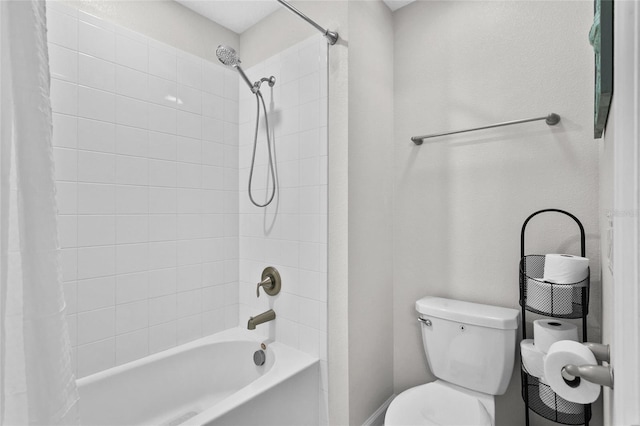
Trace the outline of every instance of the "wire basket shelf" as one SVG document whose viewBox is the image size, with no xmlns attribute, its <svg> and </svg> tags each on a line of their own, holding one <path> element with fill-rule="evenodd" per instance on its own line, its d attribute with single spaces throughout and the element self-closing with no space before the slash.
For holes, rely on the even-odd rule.
<svg viewBox="0 0 640 426">
<path fill-rule="evenodd" d="M 563 284 L 548 282 L 543 280 L 545 260 L 545 255 L 527 255 L 520 260 L 520 305 L 529 311 L 539 314 L 561 318 L 581 318 L 588 314 L 590 280 L 589 275 L 581 281 L 574 283 Z"/>
<path fill-rule="evenodd" d="M 591 419 L 591 408 L 590 404 L 584 405 L 567 401 L 559 396 L 546 384 L 542 380 L 531 375 L 526 372 L 523 366 L 522 375 L 523 382 L 522 395 L 523 399 L 527 404 L 528 408 L 545 418 L 555 422 L 570 425 L 581 425 Z"/>
</svg>

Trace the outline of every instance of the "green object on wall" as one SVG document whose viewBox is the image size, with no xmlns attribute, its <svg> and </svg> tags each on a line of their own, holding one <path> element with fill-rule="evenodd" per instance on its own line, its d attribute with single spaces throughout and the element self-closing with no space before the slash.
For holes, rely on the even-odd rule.
<svg viewBox="0 0 640 426">
<path fill-rule="evenodd" d="M 595 56 L 594 106 L 594 138 L 601 138 L 603 134 L 607 121 L 613 92 L 613 0 L 595 0 L 594 5 L 594 22 L 589 33 L 589 40 L 593 47 Z"/>
</svg>

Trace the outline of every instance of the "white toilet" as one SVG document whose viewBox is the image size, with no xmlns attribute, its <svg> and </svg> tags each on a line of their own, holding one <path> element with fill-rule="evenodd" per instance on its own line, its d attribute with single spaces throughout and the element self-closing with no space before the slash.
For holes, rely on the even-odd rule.
<svg viewBox="0 0 640 426">
<path fill-rule="evenodd" d="M 429 425 L 464 426 L 495 426 L 495 408 L 494 395 L 504 395 L 511 377 L 514 361 L 519 314 L 519 310 L 434 297 L 425 297 L 416 302 L 422 333 L 424 347 L 430 369 L 439 380 L 406 390 L 393 400 L 386 413 L 385 426 Z"/>
</svg>

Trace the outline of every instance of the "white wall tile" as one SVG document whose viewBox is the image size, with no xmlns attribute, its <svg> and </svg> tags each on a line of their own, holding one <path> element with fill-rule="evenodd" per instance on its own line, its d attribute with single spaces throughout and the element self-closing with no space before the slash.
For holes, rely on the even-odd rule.
<svg viewBox="0 0 640 426">
<path fill-rule="evenodd" d="M 182 84 L 178 84 L 177 91 L 177 105 L 178 109 L 190 112 L 196 114 L 202 114 L 202 94 L 201 90 Z"/>
<path fill-rule="evenodd" d="M 155 159 L 176 160 L 177 152 L 177 138 L 175 134 L 162 133 L 151 131 L 149 133 L 149 157 Z"/>
<path fill-rule="evenodd" d="M 202 135 L 202 118 L 200 115 L 191 113 L 184 111 L 177 111 L 177 135 L 184 136 L 192 138 L 200 139 Z"/>
<path fill-rule="evenodd" d="M 182 344 L 200 338 L 202 334 L 201 315 L 197 314 L 189 317 L 179 318 L 176 323 L 177 339 L 177 344 Z"/>
<path fill-rule="evenodd" d="M 166 269 L 161 269 L 149 271 L 149 297 L 151 298 L 176 293 L 176 268 L 168 268 Z"/>
<path fill-rule="evenodd" d="M 77 308 L 78 312 L 82 312 L 89 311 L 101 308 L 112 307 L 115 303 L 115 277 L 111 276 L 77 281 Z"/>
<path fill-rule="evenodd" d="M 176 187 L 177 179 L 177 166 L 176 162 L 159 160 L 148 160 L 148 171 L 149 185 L 153 186 L 168 187 Z"/>
<path fill-rule="evenodd" d="M 148 74 L 120 65 L 118 65 L 115 72 L 116 78 L 116 85 L 115 92 L 120 95 L 144 101 L 148 100 L 149 96 L 148 81 Z"/>
<path fill-rule="evenodd" d="M 52 111 L 58 113 L 73 115 L 77 115 L 78 111 L 78 86 L 72 83 L 54 78 L 52 78 L 50 87 Z"/>
<path fill-rule="evenodd" d="M 187 85 L 197 89 L 201 89 L 202 83 L 202 75 L 201 62 L 194 57 L 189 58 L 185 57 L 178 57 L 177 62 L 177 81 L 178 83 Z"/>
<path fill-rule="evenodd" d="M 87 119 L 83 118 L 77 118 L 77 128 L 78 146 L 80 149 L 110 153 L 115 152 L 115 125 L 112 123 Z"/>
<path fill-rule="evenodd" d="M 49 63 L 51 77 L 73 83 L 78 82 L 78 55 L 77 51 L 63 47 L 56 44 L 48 43 Z"/>
<path fill-rule="evenodd" d="M 149 174 L 148 169 L 148 161 L 146 158 L 123 156 L 118 155 L 116 158 L 116 179 L 118 183 L 132 185 L 147 185 L 149 180 L 148 177 Z"/>
<path fill-rule="evenodd" d="M 202 152 L 202 143 L 200 139 L 195 139 L 179 136 L 177 139 L 177 160 L 182 162 L 199 163 L 201 162 Z"/>
<path fill-rule="evenodd" d="M 119 334 L 125 333 L 144 328 L 148 326 L 148 301 L 145 300 L 118 305 L 116 308 L 116 333 Z"/>
<path fill-rule="evenodd" d="M 116 232 L 115 217 L 110 215 L 106 216 L 98 215 L 83 215 L 78 217 L 77 221 L 78 231 L 78 236 L 77 238 L 79 247 L 113 245 L 115 241 Z"/>
<path fill-rule="evenodd" d="M 82 18 L 78 23 L 78 50 L 83 53 L 113 62 L 115 58 L 115 35 L 113 31 L 110 31 L 93 24 L 86 22 Z"/>
<path fill-rule="evenodd" d="M 77 151 L 73 149 L 60 148 L 54 147 L 53 151 L 55 166 L 55 179 L 59 181 L 76 181 L 77 177 L 78 161 L 77 156 Z"/>
<path fill-rule="evenodd" d="M 150 190 L 147 186 L 119 185 L 116 188 L 116 214 L 146 214 L 149 210 L 149 198 Z"/>
<path fill-rule="evenodd" d="M 119 274 L 123 274 L 143 271 L 148 269 L 149 248 L 147 244 L 122 244 L 116 246 L 116 272 Z"/>
<path fill-rule="evenodd" d="M 149 55 L 147 43 L 137 40 L 117 34 L 116 37 L 116 62 L 123 65 L 146 73 L 148 69 Z"/>
<path fill-rule="evenodd" d="M 177 101 L 178 97 L 178 90 L 175 80 L 169 80 L 151 75 L 150 74 L 148 82 L 148 99 L 150 102 L 168 107 L 176 108 L 178 105 Z"/>
<path fill-rule="evenodd" d="M 149 355 L 149 330 L 146 328 L 129 333 L 118 335 L 116 338 L 116 350 L 115 354 L 116 358 L 116 365 L 120 365 L 143 357 Z"/>
<path fill-rule="evenodd" d="M 77 18 L 50 8 L 47 8 L 47 36 L 48 42 L 57 44 L 76 51 L 78 47 L 78 22 Z"/>
<path fill-rule="evenodd" d="M 116 152 L 119 154 L 144 157 L 148 156 L 148 131 L 138 128 L 120 125 L 116 125 Z"/>
<path fill-rule="evenodd" d="M 234 147 L 238 146 L 238 74 L 96 17 L 61 5 L 49 9 L 49 15 L 56 180 L 62 269 L 74 333 L 73 346 L 78 355 L 78 372 L 86 375 L 199 337 L 204 333 L 216 332 L 238 324 L 238 221 L 228 219 L 238 211 L 237 177 L 238 157 Z M 207 317 L 203 314 L 203 285 L 219 285 L 208 292 Z"/>
<path fill-rule="evenodd" d="M 149 106 L 147 102 L 122 96 L 117 96 L 116 103 L 116 122 L 119 124 L 146 129 L 149 124 Z"/>
<path fill-rule="evenodd" d="M 176 82 L 177 66 L 177 59 L 176 55 L 157 48 L 153 46 L 149 46 L 149 73 L 155 76 Z"/>
<path fill-rule="evenodd" d="M 115 156 L 111 154 L 87 151 L 78 151 L 78 181 L 90 183 L 114 183 L 115 179 Z"/>
<path fill-rule="evenodd" d="M 151 214 L 176 213 L 177 207 L 177 201 L 176 189 L 159 187 L 149 187 L 149 213 Z"/>
<path fill-rule="evenodd" d="M 53 128 L 52 141 L 52 145 L 58 147 L 73 148 L 77 148 L 78 130 L 78 121 L 77 117 L 54 113 L 52 115 Z"/>
<path fill-rule="evenodd" d="M 78 377 L 84 377 L 89 375 L 115 366 L 115 339 L 112 338 L 90 344 L 82 345 L 77 347 L 77 361 Z"/>
<path fill-rule="evenodd" d="M 149 217 L 146 215 L 119 215 L 116 219 L 116 244 L 141 243 L 149 241 Z"/>
<path fill-rule="evenodd" d="M 59 241 L 61 248 L 77 247 L 77 215 L 58 215 L 58 235 Z"/>
<path fill-rule="evenodd" d="M 176 322 L 174 321 L 154 326 L 149 328 L 149 353 L 154 353 L 176 346 Z"/>
<path fill-rule="evenodd" d="M 78 344 L 82 345 L 115 336 L 115 320 L 114 309 L 112 306 L 111 308 L 99 309 L 78 314 Z"/>
<path fill-rule="evenodd" d="M 148 104 L 148 129 L 154 131 L 175 134 L 176 130 L 177 114 L 175 109 L 153 104 Z"/>
<path fill-rule="evenodd" d="M 114 92 L 116 87 L 116 69 L 114 64 L 110 62 L 88 55 L 80 53 L 78 57 L 78 82 L 79 84 L 106 91 Z"/>
<path fill-rule="evenodd" d="M 78 183 L 77 187 L 78 207 L 77 212 L 80 214 L 111 214 L 115 213 L 115 188 L 113 185 Z"/>
<path fill-rule="evenodd" d="M 110 122 L 114 122 L 116 102 L 115 95 L 111 93 L 90 88 L 89 87 L 79 86 L 78 91 L 78 114 L 80 117 Z"/>
<path fill-rule="evenodd" d="M 144 271 L 144 272 L 129 274 L 122 274 L 117 276 L 116 281 L 116 303 L 118 304 L 147 299 L 149 294 L 148 289 L 148 272 Z"/>
<path fill-rule="evenodd" d="M 97 277 L 109 276 L 115 274 L 116 270 L 115 265 L 115 251 L 113 246 L 102 246 L 98 247 L 90 247 L 78 248 L 77 253 L 77 279 L 85 279 Z"/>
</svg>

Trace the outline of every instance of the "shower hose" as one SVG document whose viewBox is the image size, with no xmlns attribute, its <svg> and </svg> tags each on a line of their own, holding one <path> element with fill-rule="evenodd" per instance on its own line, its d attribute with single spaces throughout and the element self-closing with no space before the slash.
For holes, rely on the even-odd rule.
<svg viewBox="0 0 640 426">
<path fill-rule="evenodd" d="M 275 196 L 277 184 L 272 152 L 270 131 L 267 112 L 265 102 L 259 89 L 255 92 L 256 98 L 257 110 L 254 137 L 254 141 L 252 158 L 248 184 L 248 193 L 250 201 L 257 207 L 266 207 L 272 202 Z M 273 184 L 271 194 L 267 202 L 263 204 L 260 204 L 254 200 L 252 192 L 252 184 L 257 144 L 260 115 L 260 104 L 262 104 L 264 115 L 266 128 L 267 146 L 269 162 L 269 170 Z"/>
</svg>

